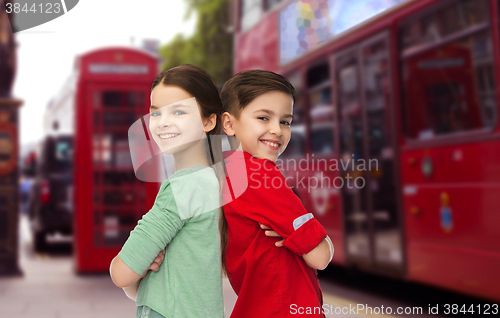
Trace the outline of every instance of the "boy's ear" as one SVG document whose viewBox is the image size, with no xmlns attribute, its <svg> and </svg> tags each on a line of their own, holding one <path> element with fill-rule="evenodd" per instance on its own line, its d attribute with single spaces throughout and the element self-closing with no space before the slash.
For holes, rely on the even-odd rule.
<svg viewBox="0 0 500 318">
<path fill-rule="evenodd" d="M 211 114 L 209 117 L 203 120 L 204 130 L 205 132 L 209 132 L 215 128 L 217 120 L 217 115 L 215 114 Z"/>
<path fill-rule="evenodd" d="M 221 117 L 222 127 L 227 136 L 235 136 L 235 132 L 233 126 L 234 120 L 234 116 L 227 112 L 224 112 Z"/>
</svg>

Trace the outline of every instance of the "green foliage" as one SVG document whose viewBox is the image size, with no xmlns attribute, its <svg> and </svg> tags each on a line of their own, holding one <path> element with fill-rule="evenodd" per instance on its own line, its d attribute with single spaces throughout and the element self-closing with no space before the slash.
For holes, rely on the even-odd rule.
<svg viewBox="0 0 500 318">
<path fill-rule="evenodd" d="M 169 43 L 161 47 L 160 51 L 160 55 L 164 60 L 162 67 L 163 70 L 182 64 L 192 64 L 201 67 L 211 74 L 217 84 L 223 84 L 232 74 L 232 33 L 228 32 L 229 24 L 229 0 L 184 0 L 189 7 L 186 18 L 190 17 L 193 12 L 197 14 L 198 20 L 194 34 L 188 38 L 178 35 Z"/>
</svg>

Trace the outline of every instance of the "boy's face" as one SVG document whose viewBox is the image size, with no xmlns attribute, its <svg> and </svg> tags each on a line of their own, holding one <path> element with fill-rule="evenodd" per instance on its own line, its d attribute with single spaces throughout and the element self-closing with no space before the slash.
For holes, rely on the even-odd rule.
<svg viewBox="0 0 500 318">
<path fill-rule="evenodd" d="M 271 91 L 257 97 L 242 110 L 238 119 L 226 112 L 222 117 L 223 127 L 227 135 L 237 137 L 240 143 L 238 150 L 244 151 L 257 158 L 275 161 L 278 157 L 285 149 L 289 142 L 291 137 L 290 125 L 292 120 L 293 106 L 293 101 L 292 97 L 284 93 L 277 91 Z"/>
</svg>

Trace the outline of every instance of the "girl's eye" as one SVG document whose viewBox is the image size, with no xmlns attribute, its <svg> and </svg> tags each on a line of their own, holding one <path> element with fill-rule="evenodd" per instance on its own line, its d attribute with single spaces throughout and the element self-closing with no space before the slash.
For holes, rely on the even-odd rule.
<svg viewBox="0 0 500 318">
<path fill-rule="evenodd" d="M 174 112 L 174 115 L 180 115 L 187 114 L 185 112 L 178 110 Z"/>
<path fill-rule="evenodd" d="M 158 112 L 153 112 L 152 111 L 151 116 L 154 117 L 160 116 L 160 113 Z"/>
<path fill-rule="evenodd" d="M 291 124 L 291 123 L 287 121 L 283 121 L 280 123 L 288 126 L 292 125 Z"/>
<path fill-rule="evenodd" d="M 259 120 L 268 121 L 268 118 L 266 117 L 258 117 Z"/>
</svg>

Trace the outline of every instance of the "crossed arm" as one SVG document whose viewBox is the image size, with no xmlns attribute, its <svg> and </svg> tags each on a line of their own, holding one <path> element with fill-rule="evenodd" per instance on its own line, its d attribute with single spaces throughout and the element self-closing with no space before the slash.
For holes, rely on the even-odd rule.
<svg viewBox="0 0 500 318">
<path fill-rule="evenodd" d="M 137 296 L 138 289 L 141 281 L 147 274 L 149 270 L 158 271 L 165 257 L 165 248 L 158 255 L 142 275 L 137 274 L 124 263 L 118 255 L 113 259 L 110 265 L 110 275 L 113 282 L 116 286 L 122 288 L 127 296 L 129 298 L 135 301 Z M 334 254 L 334 247 L 329 237 L 328 236 L 319 243 L 317 247 L 302 256 L 307 265 L 314 269 L 322 270 L 328 266 Z M 272 237 L 281 237 L 278 233 L 262 224 L 260 224 L 260 227 L 265 230 L 265 235 Z M 283 247 L 283 240 L 275 242 L 276 247 Z"/>
<path fill-rule="evenodd" d="M 328 236 L 322 241 L 312 250 L 308 253 L 302 255 L 302 257 L 308 266 L 314 269 L 322 270 L 326 268 L 330 262 L 333 256 L 334 252 L 334 247 L 331 240 Z M 271 237 L 277 237 L 282 238 L 279 234 L 270 228 L 260 223 L 260 228 L 266 230 L 264 235 Z M 276 247 L 283 247 L 283 240 L 275 242 Z"/>
<path fill-rule="evenodd" d="M 134 301 L 136 298 L 138 289 L 141 281 L 147 274 L 149 270 L 158 271 L 160 266 L 164 260 L 165 252 L 163 249 L 153 261 L 146 271 L 141 275 L 137 274 L 124 263 L 118 255 L 112 260 L 110 267 L 110 275 L 113 282 L 116 286 L 122 288 L 127 296 Z"/>
</svg>

